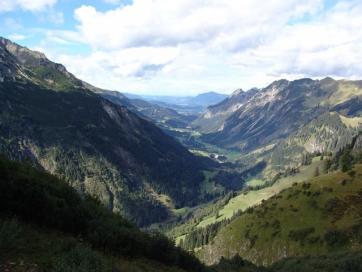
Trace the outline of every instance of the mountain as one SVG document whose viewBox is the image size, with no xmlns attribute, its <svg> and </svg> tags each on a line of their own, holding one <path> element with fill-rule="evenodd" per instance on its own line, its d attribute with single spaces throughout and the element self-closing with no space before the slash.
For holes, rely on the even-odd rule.
<svg viewBox="0 0 362 272">
<path fill-rule="evenodd" d="M 362 128 L 362 117 L 345 116 L 340 113 L 333 111 L 322 114 L 300 128 L 285 139 L 280 141 L 273 149 L 271 152 L 260 152 L 257 156 L 268 162 L 269 168 L 273 170 L 271 175 L 275 175 L 279 172 L 284 172 L 291 168 L 296 168 L 306 162 L 303 162 L 308 154 L 334 154 L 342 150 L 344 146 L 351 143 L 356 136 L 358 135 Z"/>
<path fill-rule="evenodd" d="M 223 124 L 231 115 L 251 98 L 257 91 L 257 89 L 252 89 L 246 92 L 245 93 L 242 89 L 238 89 L 230 96 L 226 98 L 220 102 L 214 105 L 209 106 L 205 112 L 197 119 L 191 125 L 196 129 L 204 133 L 212 132 L 220 130 L 222 128 Z"/>
<path fill-rule="evenodd" d="M 0 152 L 15 160 L 30 160 L 37 166 L 66 180 L 81 193 L 88 193 L 98 198 L 110 209 L 141 225 L 166 219 L 169 215 L 169 208 L 187 205 L 194 205 L 204 198 L 199 189 L 204 179 L 202 171 L 206 169 L 209 162 L 193 155 L 174 139 L 164 133 L 159 128 L 135 114 L 126 108 L 112 103 L 96 94 L 96 88 L 76 78 L 66 70 L 64 66 L 49 61 L 44 54 L 32 51 L 2 38 L 0 38 Z"/>
<path fill-rule="evenodd" d="M 214 92 L 206 92 L 190 98 L 188 103 L 192 103 L 198 105 L 204 106 L 205 107 L 216 104 L 225 99 L 226 97 L 227 99 L 227 95 Z"/>
<path fill-rule="evenodd" d="M 265 88 L 244 93 L 239 91 L 220 104 L 210 108 L 203 116 L 195 121 L 194 125 L 207 133 L 202 140 L 222 147 L 238 149 L 244 152 L 249 152 L 268 145 L 277 143 L 280 139 L 284 139 L 303 126 L 324 113 L 334 111 L 352 115 L 360 113 L 359 107 L 362 94 L 362 81 L 333 80 L 329 77 L 322 80 L 303 79 L 292 81 L 282 80 L 276 81 Z"/>
<path fill-rule="evenodd" d="M 89 272 L 134 271 L 192 271 L 196 272 L 207 271 L 194 256 L 174 246 L 172 242 L 160 234 L 143 232 L 119 215 L 111 212 L 94 199 L 87 195 L 82 197 L 64 181 L 42 171 L 36 169 L 27 164 L 10 161 L 0 155 L 0 271 L 32 271 L 36 272 L 47 271 L 85 271 Z"/>
<path fill-rule="evenodd" d="M 118 105 L 126 107 L 143 118 L 148 119 L 163 128 L 171 127 L 176 128 L 184 128 L 188 126 L 197 116 L 190 114 L 181 114 L 175 110 L 170 108 L 166 106 L 161 106 L 145 100 L 138 98 L 129 98 L 128 95 L 124 95 L 116 91 L 96 90 L 98 94 L 112 102 Z"/>
<path fill-rule="evenodd" d="M 305 182 L 296 184 L 267 200 L 258 206 L 250 208 L 233 219 L 219 230 L 214 239 L 201 249 L 196 252 L 205 263 L 214 263 L 222 257 L 229 259 L 237 255 L 256 264 L 270 265 L 284 258 L 310 256 L 317 256 L 340 253 L 361 251 L 362 247 L 362 181 L 361 177 L 362 173 L 361 156 L 348 173 L 335 171 L 312 178 Z M 296 271 L 283 269 L 287 271 Z"/>
<path fill-rule="evenodd" d="M 109 211 L 96 200 L 88 196 L 82 197 L 64 181 L 60 180 L 56 177 L 34 168 L 28 164 L 10 161 L 0 155 L 0 271 L 53 271 L 62 272 L 66 271 L 109 272 L 114 271 L 181 272 L 185 271 L 206 272 L 262 272 L 307 271 L 330 272 L 361 271 L 361 251 L 337 253 L 321 256 L 310 256 L 284 259 L 267 268 L 257 266 L 236 256 L 231 259 L 222 258 L 218 264 L 211 267 L 205 267 L 192 255 L 175 246 L 165 237 L 156 233 L 144 233 L 118 215 Z"/>
</svg>

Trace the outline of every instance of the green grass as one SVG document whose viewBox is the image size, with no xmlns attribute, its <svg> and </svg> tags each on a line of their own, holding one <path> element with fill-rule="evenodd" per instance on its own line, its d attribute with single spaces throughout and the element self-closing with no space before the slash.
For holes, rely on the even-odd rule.
<svg viewBox="0 0 362 272">
<path fill-rule="evenodd" d="M 223 228 L 220 231 L 211 243 L 198 252 L 199 256 L 207 263 L 213 263 L 221 257 L 231 258 L 234 254 L 238 254 L 243 258 L 257 264 L 269 265 L 285 257 L 295 257 L 309 255 L 313 256 L 348 250 L 358 250 L 362 248 L 362 165 L 355 165 L 356 174 L 354 178 L 345 173 L 336 172 L 307 179 L 311 183 L 300 182 L 272 197 L 263 203 L 245 212 Z"/>
<path fill-rule="evenodd" d="M 79 82 L 78 82 L 73 78 L 68 77 L 64 74 L 56 69 L 44 66 L 40 66 L 32 68 L 32 72 L 35 77 L 39 82 L 40 83 L 47 87 L 53 88 L 54 90 L 67 91 L 73 90 L 78 83 L 79 86 Z"/>
<path fill-rule="evenodd" d="M 278 193 L 284 189 L 291 187 L 293 183 L 297 182 L 302 182 L 307 180 L 313 177 L 314 173 L 316 167 L 321 167 L 323 163 L 320 159 L 320 157 L 316 157 L 313 161 L 311 165 L 301 167 L 300 171 L 301 172 L 293 176 L 289 176 L 281 179 L 271 186 L 258 190 L 251 191 L 242 193 L 233 198 L 223 207 L 219 211 L 219 217 L 211 216 L 202 219 L 202 221 L 196 227 L 204 227 L 210 224 L 232 217 L 234 213 L 240 210 L 242 211 L 252 206 L 256 205 Z"/>
<path fill-rule="evenodd" d="M 343 102 L 349 99 L 354 96 L 361 95 L 362 95 L 362 87 L 355 83 L 357 82 L 349 81 L 339 80 L 337 84 L 337 92 L 334 92 L 332 96 L 331 95 L 325 103 L 329 103 L 333 105 L 335 105 Z"/>
<path fill-rule="evenodd" d="M 246 183 L 246 185 L 251 187 L 263 185 L 265 184 L 265 180 L 256 178 L 253 178 L 249 180 Z"/>
</svg>

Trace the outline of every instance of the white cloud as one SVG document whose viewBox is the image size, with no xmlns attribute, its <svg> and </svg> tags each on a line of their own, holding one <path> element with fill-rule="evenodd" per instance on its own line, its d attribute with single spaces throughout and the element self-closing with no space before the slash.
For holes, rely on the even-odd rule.
<svg viewBox="0 0 362 272">
<path fill-rule="evenodd" d="M 362 67 L 359 62 L 362 58 L 362 6 L 361 0 L 341 1 L 331 9 L 324 9 L 322 0 L 290 1 L 280 0 L 260 1 L 252 0 L 235 1 L 223 0 L 176 0 L 172 1 L 160 0 L 134 0 L 132 4 L 121 6 L 102 13 L 91 6 L 82 6 L 75 10 L 75 17 L 79 23 L 77 27 L 78 34 L 68 35 L 70 39 L 89 45 L 93 52 L 85 56 L 54 55 L 57 60 L 64 63 L 78 76 L 94 84 L 105 88 L 140 92 L 170 92 L 181 94 L 211 90 L 231 91 L 236 88 L 262 87 L 271 81 L 282 77 L 292 79 L 299 77 L 320 77 L 329 76 L 355 78 L 362 78 Z M 67 40 L 64 33 L 52 33 L 60 38 Z"/>
<path fill-rule="evenodd" d="M 52 6 L 58 1 L 56 0 L 1 0 L 0 3 L 0 12 L 5 12 L 12 11 L 19 8 L 24 10 L 31 11 L 39 11 Z"/>
<path fill-rule="evenodd" d="M 94 76 L 94 73 L 88 74 L 88 71 L 97 70 L 101 73 L 103 71 L 119 77 L 143 77 L 150 73 L 161 70 L 169 63 L 175 59 L 178 53 L 178 50 L 174 48 L 159 48 L 142 47 L 138 48 L 133 48 L 116 51 L 110 53 L 102 51 L 96 51 L 86 58 L 82 56 L 78 57 L 71 57 L 63 56 L 65 62 L 69 64 L 71 68 L 75 73 L 83 75 L 87 78 Z M 84 65 L 78 65 L 82 63 Z"/>
<path fill-rule="evenodd" d="M 269 67 L 263 70 L 267 73 L 277 76 L 286 75 L 299 75 L 314 77 L 333 76 L 337 77 L 358 78 L 362 78 L 362 68 L 360 64 L 362 57 L 362 16 L 362 4 L 359 0 L 341 3 L 315 20 L 309 22 L 285 26 L 277 36 L 270 42 L 240 53 L 233 57 L 234 64 L 251 67 L 258 70 L 262 67 Z"/>
<path fill-rule="evenodd" d="M 75 11 L 76 18 L 79 22 L 79 30 L 93 47 L 107 49 L 147 46 L 175 46 L 181 44 L 212 45 L 226 49 L 236 50 L 240 47 L 256 46 L 261 40 L 268 38 L 289 20 L 317 10 L 320 6 L 320 1 L 313 0 L 301 1 L 293 0 L 287 1 L 283 0 L 259 1 L 252 0 L 236 1 L 227 1 L 211 0 L 207 1 L 179 0 L 170 1 L 160 0 L 135 0 L 132 5 L 123 6 L 106 12 L 100 12 L 91 6 L 82 6 Z"/>
<path fill-rule="evenodd" d="M 11 40 L 16 41 L 21 41 L 27 38 L 25 35 L 15 33 L 10 35 L 7 37 Z"/>
</svg>

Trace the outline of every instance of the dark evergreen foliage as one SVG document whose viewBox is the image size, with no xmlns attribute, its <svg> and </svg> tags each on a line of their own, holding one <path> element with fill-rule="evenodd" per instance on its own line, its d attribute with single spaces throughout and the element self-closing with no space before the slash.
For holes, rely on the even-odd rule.
<svg viewBox="0 0 362 272">
<path fill-rule="evenodd" d="M 105 253 L 113 255 L 133 258 L 140 257 L 151 259 L 169 265 L 177 266 L 189 271 L 202 271 L 204 268 L 196 258 L 178 248 L 164 236 L 158 233 L 149 234 L 142 232 L 133 225 L 121 217 L 104 208 L 97 200 L 88 196 L 81 197 L 78 193 L 64 182 L 49 174 L 39 171 L 28 165 L 9 161 L 1 156 L 0 161 L 0 217 L 5 218 L 10 218 L 15 216 L 24 222 L 33 224 L 43 228 L 47 228 L 65 232 L 77 237 L 81 237 L 95 248 Z"/>
</svg>

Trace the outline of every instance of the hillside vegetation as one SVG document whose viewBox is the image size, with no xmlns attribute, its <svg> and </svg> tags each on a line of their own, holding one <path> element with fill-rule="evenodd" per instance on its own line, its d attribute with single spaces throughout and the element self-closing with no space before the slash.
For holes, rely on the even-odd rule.
<svg viewBox="0 0 362 272">
<path fill-rule="evenodd" d="M 176 267 L 190 271 L 200 271 L 204 269 L 197 259 L 180 249 L 175 247 L 167 238 L 157 233 L 144 233 L 118 215 L 113 213 L 106 209 L 96 200 L 88 196 L 81 197 L 76 191 L 64 182 L 53 176 L 37 170 L 29 165 L 9 161 L 1 156 L 0 162 L 0 264 L 4 267 L 13 263 L 25 263 L 29 265 L 35 265 L 39 271 L 111 271 L 112 265 L 121 268 L 127 264 L 131 267 L 146 265 L 146 271 L 158 271 L 152 267 L 160 267 L 161 271 L 175 271 L 166 267 Z"/>
<path fill-rule="evenodd" d="M 98 198 L 109 209 L 120 213 L 140 226 L 144 226 L 167 219 L 170 214 L 169 209 L 159 200 L 159 196 L 166 195 L 175 207 L 192 206 L 206 200 L 200 189 L 204 180 L 203 171 L 208 169 L 210 161 L 193 155 L 176 140 L 166 134 L 151 122 L 141 118 L 126 108 L 116 105 L 94 93 L 97 88 L 83 82 L 72 75 L 62 65 L 51 62 L 42 54 L 20 46 L 0 37 L 0 75 L 3 80 L 0 84 L 0 152 L 15 160 L 31 160 L 33 164 L 65 180 L 81 193 L 86 193 Z"/>
<path fill-rule="evenodd" d="M 329 253 L 346 250 L 350 251 L 362 249 L 362 164 L 357 164 L 350 173 L 337 172 L 319 176 L 302 183 L 295 183 L 292 188 L 287 189 L 269 199 L 258 206 L 248 209 L 242 214 L 220 230 L 213 241 L 197 253 L 201 259 L 208 263 L 214 263 L 223 256 L 229 258 L 238 255 L 257 264 L 269 265 L 285 257 L 312 255 L 316 256 Z"/>
</svg>

